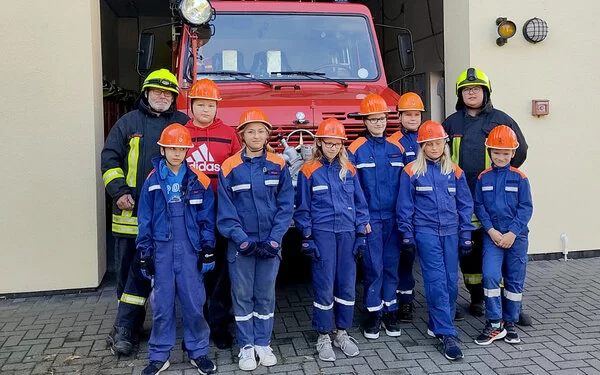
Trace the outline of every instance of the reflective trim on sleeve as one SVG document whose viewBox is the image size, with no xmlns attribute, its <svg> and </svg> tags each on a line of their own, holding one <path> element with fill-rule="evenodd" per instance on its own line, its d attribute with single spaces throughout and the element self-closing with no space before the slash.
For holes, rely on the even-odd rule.
<svg viewBox="0 0 600 375">
<path fill-rule="evenodd" d="M 487 297 L 500 297 L 501 293 L 501 292 L 500 288 L 494 289 L 488 289 L 484 288 L 483 290 L 484 292 L 484 296 Z"/>
<path fill-rule="evenodd" d="M 470 285 L 478 285 L 482 284 L 482 274 L 463 274 L 464 279 L 464 283 Z"/>
<path fill-rule="evenodd" d="M 231 187 L 232 191 L 236 192 L 237 191 L 244 190 L 248 190 L 251 188 L 251 184 L 238 184 L 240 185 L 235 185 Z"/>
<path fill-rule="evenodd" d="M 265 185 L 270 186 L 275 186 L 279 184 L 279 180 L 265 180 Z"/>
<path fill-rule="evenodd" d="M 376 164 L 374 163 L 359 163 L 361 164 L 357 164 L 356 167 L 357 169 L 368 168 L 372 168 L 376 167 Z"/>
<path fill-rule="evenodd" d="M 328 310 L 332 309 L 334 304 L 333 302 L 329 305 L 323 305 L 316 302 L 313 302 L 313 306 L 321 310 Z"/>
<path fill-rule="evenodd" d="M 383 307 L 383 304 L 384 306 L 383 300 L 380 305 L 375 307 L 367 307 L 367 310 L 370 312 L 380 311 Z"/>
<path fill-rule="evenodd" d="M 125 293 L 123 293 L 121 297 L 120 302 L 126 303 L 134 305 L 144 306 L 146 301 L 146 298 L 129 294 Z"/>
<path fill-rule="evenodd" d="M 334 302 L 347 306 L 353 306 L 355 305 L 355 301 L 350 301 L 346 300 L 336 297 L 334 297 Z"/>
<path fill-rule="evenodd" d="M 397 300 L 395 299 L 394 299 L 390 301 L 383 301 L 384 305 L 388 307 L 393 305 L 397 304 Z"/>
<path fill-rule="evenodd" d="M 127 176 L 126 180 L 129 187 L 136 187 L 137 172 L 139 155 L 139 151 L 140 137 L 132 137 L 129 142 L 129 146 L 130 148 L 127 159 L 128 167 Z"/>
<path fill-rule="evenodd" d="M 122 168 L 114 168 L 107 170 L 103 175 L 103 182 L 105 186 L 105 187 L 112 181 L 117 178 L 125 178 Z"/>
<path fill-rule="evenodd" d="M 119 224 L 132 225 L 136 226 L 138 225 L 138 221 L 137 217 L 132 216 L 132 211 L 123 210 L 124 213 L 128 213 L 129 214 L 120 215 L 114 214 L 112 215 L 112 219 L 113 223 Z"/>
<path fill-rule="evenodd" d="M 522 293 L 513 293 L 504 289 L 504 297 L 509 300 L 511 301 L 518 302 L 522 301 Z"/>
<path fill-rule="evenodd" d="M 157 185 L 153 185 L 149 186 L 148 191 L 151 192 L 149 191 L 159 190 L 161 189 L 160 185 L 156 184 Z"/>
<path fill-rule="evenodd" d="M 477 229 L 481 228 L 482 226 L 480 222 L 475 213 L 472 214 L 471 222 L 476 228 Z M 479 284 L 482 283 L 480 280 Z"/>
<path fill-rule="evenodd" d="M 201 204 L 203 203 L 203 199 L 192 199 L 188 202 L 191 204 Z"/>
<path fill-rule="evenodd" d="M 411 151 L 409 151 L 404 154 L 407 156 L 415 156 L 415 152 Z"/>
<path fill-rule="evenodd" d="M 266 320 L 271 319 L 274 317 L 274 313 L 270 313 L 266 315 L 262 315 L 256 312 L 253 312 L 252 315 L 257 318 L 262 320 Z"/>
<path fill-rule="evenodd" d="M 452 138 L 452 156 L 451 158 L 454 163 L 458 165 L 459 163 L 459 157 L 461 141 L 461 137 L 456 137 Z"/>
<path fill-rule="evenodd" d="M 518 187 L 514 187 L 506 186 L 505 189 L 505 191 L 512 192 L 518 192 Z"/>
<path fill-rule="evenodd" d="M 247 321 L 253 318 L 253 313 L 250 313 L 250 314 L 243 316 L 235 316 L 235 321 Z"/>
<path fill-rule="evenodd" d="M 433 191 L 433 187 L 431 186 L 417 186 L 416 189 L 416 191 Z"/>
<path fill-rule="evenodd" d="M 330 188 L 326 185 L 316 185 L 318 186 L 313 186 L 312 189 L 313 192 L 324 190 L 328 190 Z"/>
<path fill-rule="evenodd" d="M 133 235 L 137 235 L 138 233 L 138 228 L 137 226 L 123 225 L 112 223 L 112 232 L 116 233 Z"/>
<path fill-rule="evenodd" d="M 394 167 L 404 167 L 404 163 L 400 162 L 390 162 L 390 165 Z"/>
<path fill-rule="evenodd" d="M 403 295 L 411 295 L 413 294 L 413 290 L 396 290 L 396 293 Z"/>
<path fill-rule="evenodd" d="M 492 186 L 482 186 L 481 190 L 484 191 L 493 191 L 494 189 L 494 187 Z"/>
</svg>

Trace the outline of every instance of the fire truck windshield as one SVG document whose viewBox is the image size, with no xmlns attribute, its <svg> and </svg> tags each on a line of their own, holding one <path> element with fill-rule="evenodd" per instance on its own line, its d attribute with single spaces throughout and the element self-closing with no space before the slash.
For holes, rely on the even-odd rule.
<svg viewBox="0 0 600 375">
<path fill-rule="evenodd" d="M 263 14 L 249 13 L 219 13 L 213 22 L 215 34 L 205 39 L 200 35 L 197 57 L 197 79 L 207 77 L 218 81 L 247 80 L 246 76 L 264 81 L 277 80 L 312 80 L 321 75 L 341 82 L 378 80 L 380 73 L 380 63 L 374 47 L 374 39 L 366 18 L 361 15 L 352 15 L 267 13 Z M 187 37 L 187 50 L 185 58 L 184 79 L 191 82 L 193 60 L 190 39 Z M 305 76 L 294 74 L 284 74 L 280 72 L 312 72 L 313 76 Z M 221 74 L 227 72 L 238 72 L 242 74 Z"/>
</svg>

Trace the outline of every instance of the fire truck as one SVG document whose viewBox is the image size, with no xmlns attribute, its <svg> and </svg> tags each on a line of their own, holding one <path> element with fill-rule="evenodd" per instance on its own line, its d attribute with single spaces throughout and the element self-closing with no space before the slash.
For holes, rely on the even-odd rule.
<svg viewBox="0 0 600 375">
<path fill-rule="evenodd" d="M 173 72 L 177 75 L 181 90 L 176 107 L 190 116 L 188 96 L 189 89 L 198 79 L 209 78 L 217 82 L 223 100 L 219 102 L 218 117 L 231 126 L 236 126 L 243 111 L 254 106 L 266 112 L 274 128 L 271 143 L 282 155 L 287 162 L 294 181 L 303 162 L 310 157 L 313 133 L 321 122 L 328 118 L 336 118 L 345 124 L 349 145 L 365 128 L 357 113 L 361 99 L 370 93 L 376 93 L 385 98 L 391 111 L 388 122 L 388 134 L 399 129 L 398 117 L 395 111 L 399 95 L 388 87 L 381 54 L 371 13 L 365 5 L 341 1 L 328 2 L 282 1 L 171 0 L 173 22 L 164 26 L 172 27 Z M 394 28 L 398 30 L 397 39 L 400 64 L 403 71 L 410 72 L 414 67 L 411 34 L 406 29 Z M 153 34 L 145 29 L 140 35 L 138 55 L 138 72 L 142 75 L 150 70 L 153 47 Z"/>
</svg>

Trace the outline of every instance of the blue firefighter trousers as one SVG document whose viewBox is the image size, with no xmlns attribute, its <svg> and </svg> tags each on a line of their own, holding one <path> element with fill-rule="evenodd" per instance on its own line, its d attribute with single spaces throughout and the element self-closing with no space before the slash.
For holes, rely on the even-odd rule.
<svg viewBox="0 0 600 375">
<path fill-rule="evenodd" d="M 231 284 L 231 292 L 233 308 L 236 324 L 236 338 L 240 349 L 247 345 L 268 346 L 271 339 L 274 321 L 275 299 L 275 283 L 280 263 L 280 257 L 262 258 L 252 255 L 245 256 L 237 253 L 237 246 L 229 240 L 227 257 L 229 264 L 229 273 Z M 249 237 L 252 241 L 257 239 Z"/>
<path fill-rule="evenodd" d="M 441 236 L 417 232 L 415 238 L 422 270 L 426 300 L 429 314 L 429 328 L 437 335 L 449 335 L 458 336 L 453 324 L 456 302 L 458 294 L 458 234 L 454 235 Z"/>
<path fill-rule="evenodd" d="M 207 354 L 209 349 L 209 328 L 203 314 L 203 308 L 206 298 L 202 275 L 197 267 L 198 255 L 189 241 L 184 220 L 184 202 L 177 202 L 168 204 L 171 215 L 171 221 L 172 239 L 168 241 L 156 241 L 154 250 L 155 264 L 154 286 L 150 296 L 150 300 L 153 311 L 153 326 L 149 343 L 149 360 L 165 361 L 169 358 L 170 350 L 174 347 L 176 336 L 175 296 L 180 300 L 183 323 L 183 331 L 184 341 L 190 358 L 195 358 Z"/>
<path fill-rule="evenodd" d="M 516 238 L 512 247 L 508 249 L 500 248 L 496 246 L 488 235 L 483 235 L 483 281 L 486 310 L 486 318 L 489 320 L 503 320 L 506 322 L 518 322 L 522 299 L 522 294 L 526 275 L 528 240 L 527 235 L 521 235 Z M 504 278 L 504 291 L 502 297 L 500 285 L 502 278 Z"/>
<path fill-rule="evenodd" d="M 333 329 L 334 311 L 335 313 L 335 326 L 340 329 L 346 329 L 352 326 L 355 298 L 356 266 L 353 251 L 355 232 L 344 232 L 336 233 L 317 230 L 313 229 L 312 234 L 316 245 L 320 253 L 320 259 L 312 264 L 312 284 L 314 297 L 313 306 L 313 328 L 319 332 L 329 332 Z"/>
<path fill-rule="evenodd" d="M 398 276 L 398 268 L 400 252 L 400 232 L 398 231 L 395 218 L 383 220 L 370 220 L 372 232 L 367 235 L 367 251 L 363 253 L 363 260 L 365 307 L 370 312 L 389 312 L 398 310 L 396 295 L 396 291 L 399 283 Z"/>
</svg>

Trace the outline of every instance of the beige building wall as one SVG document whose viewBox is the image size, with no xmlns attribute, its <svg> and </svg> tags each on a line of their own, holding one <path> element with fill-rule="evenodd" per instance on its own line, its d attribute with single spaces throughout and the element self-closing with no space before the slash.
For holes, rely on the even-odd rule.
<svg viewBox="0 0 600 375">
<path fill-rule="evenodd" d="M 486 71 L 491 80 L 493 89 L 492 98 L 495 107 L 508 113 L 520 124 L 530 146 L 527 160 L 522 169 L 530 179 L 534 203 L 534 215 L 530 225 L 530 253 L 562 252 L 561 233 L 567 234 L 569 251 L 600 249 L 600 239 L 598 235 L 600 204 L 597 193 L 600 182 L 600 154 L 597 147 L 600 136 L 600 128 L 597 124 L 595 111 L 600 91 L 600 76 L 597 72 L 600 58 L 600 41 L 596 28 L 596 15 L 600 9 L 600 4 L 594 0 L 571 1 L 537 0 L 533 1 L 511 0 L 496 2 L 473 0 L 444 1 L 446 80 L 446 113 L 453 113 L 455 101 L 454 83 L 458 74 L 470 65 Z M 522 34 L 522 27 L 527 20 L 534 17 L 543 18 L 549 24 L 549 34 L 546 40 L 538 44 L 527 43 Z M 502 47 L 498 47 L 495 42 L 497 36 L 495 23 L 496 17 L 506 17 L 517 24 L 517 34 Z M 531 116 L 531 99 L 550 99 L 550 115 L 538 118 Z"/>
<path fill-rule="evenodd" d="M 0 43 L 3 52 L 0 60 L 3 88 L 0 92 L 0 147 L 2 151 L 0 199 L 0 293 L 95 287 L 100 282 L 105 270 L 104 190 L 99 171 L 100 153 L 103 143 L 100 30 L 100 13 L 98 0 L 69 0 L 55 1 L 35 0 L 4 2 L 0 15 Z"/>
</svg>

